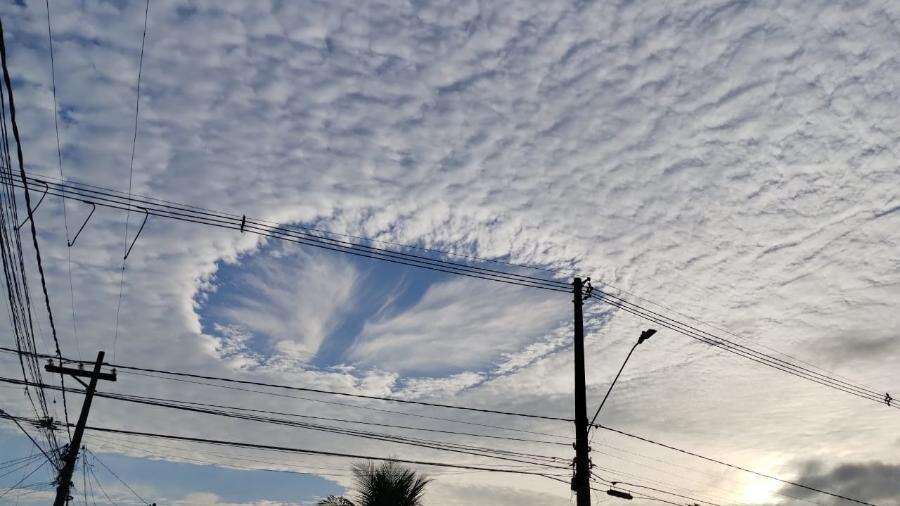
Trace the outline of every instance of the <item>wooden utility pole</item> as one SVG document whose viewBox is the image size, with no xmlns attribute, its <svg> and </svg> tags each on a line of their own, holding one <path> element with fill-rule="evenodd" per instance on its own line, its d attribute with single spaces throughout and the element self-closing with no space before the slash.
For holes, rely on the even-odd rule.
<svg viewBox="0 0 900 506">
<path fill-rule="evenodd" d="M 588 440 L 588 427 L 586 399 L 583 316 L 582 311 L 584 296 L 584 286 L 581 278 L 575 277 L 573 283 L 574 323 L 574 344 L 575 364 L 574 368 L 575 380 L 575 417 L 576 439 L 575 448 L 576 452 L 575 465 L 575 470 L 572 482 L 572 489 L 576 492 L 577 500 L 577 506 L 590 506 L 591 502 L 590 491 L 590 464 Z"/>
<path fill-rule="evenodd" d="M 84 384 L 79 377 L 89 377 L 89 382 L 86 386 L 84 401 L 74 433 L 64 457 L 64 465 L 59 471 L 54 506 L 64 506 L 71 498 L 69 494 L 72 477 L 75 467 L 85 427 L 98 380 L 116 381 L 115 370 L 111 373 L 102 373 L 101 368 L 105 355 L 103 351 L 99 351 L 92 373 L 79 368 L 72 368 L 48 363 L 44 369 L 50 372 L 65 374 L 72 376 L 80 383 Z"/>
</svg>

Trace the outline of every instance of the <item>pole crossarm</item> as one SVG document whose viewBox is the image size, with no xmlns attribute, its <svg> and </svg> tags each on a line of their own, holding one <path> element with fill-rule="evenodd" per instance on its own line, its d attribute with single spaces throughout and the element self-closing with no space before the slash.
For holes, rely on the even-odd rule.
<svg viewBox="0 0 900 506">
<path fill-rule="evenodd" d="M 101 373 L 105 354 L 103 351 L 99 351 L 92 373 L 81 369 L 56 366 L 51 363 L 47 363 L 46 370 L 70 375 L 76 378 L 83 377 L 89 378 L 89 382 L 86 388 L 83 404 L 75 430 L 70 443 L 64 457 L 64 466 L 59 470 L 54 506 L 64 506 L 71 498 L 69 493 L 72 483 L 72 479 L 91 405 L 97 385 L 99 380 L 116 381 L 116 373 Z"/>
<path fill-rule="evenodd" d="M 45 366 L 45 370 L 49 372 L 65 374 L 75 377 L 91 378 L 94 377 L 95 373 L 93 372 L 82 369 L 56 365 L 49 361 Z M 102 372 L 96 373 L 97 378 L 101 380 L 111 381 L 115 382 L 117 379 L 117 375 L 115 370 L 109 373 L 104 373 Z"/>
</svg>

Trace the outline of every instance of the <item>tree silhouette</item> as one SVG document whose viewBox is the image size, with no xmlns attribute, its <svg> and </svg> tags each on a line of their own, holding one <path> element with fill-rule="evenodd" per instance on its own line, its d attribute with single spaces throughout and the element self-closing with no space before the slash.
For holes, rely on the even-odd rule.
<svg viewBox="0 0 900 506">
<path fill-rule="evenodd" d="M 333 496 L 335 495 L 329 495 L 328 497 L 322 500 L 317 503 L 318 506 L 355 506 L 353 502 L 343 497 Z"/>
<path fill-rule="evenodd" d="M 357 496 L 356 503 L 343 497 L 330 496 L 318 503 L 319 506 L 421 506 L 425 488 L 430 481 L 426 476 L 417 473 L 392 461 L 387 461 L 379 465 L 369 462 L 354 464 L 352 468 Z"/>
</svg>

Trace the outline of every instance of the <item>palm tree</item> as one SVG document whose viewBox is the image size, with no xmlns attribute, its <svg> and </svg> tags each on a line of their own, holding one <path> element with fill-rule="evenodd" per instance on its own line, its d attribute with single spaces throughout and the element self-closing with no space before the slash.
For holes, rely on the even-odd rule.
<svg viewBox="0 0 900 506">
<path fill-rule="evenodd" d="M 392 461 L 387 461 L 377 466 L 372 462 L 358 463 L 353 465 L 352 469 L 358 498 L 356 503 L 342 497 L 331 496 L 319 502 L 318 506 L 421 506 L 425 487 L 432 480 Z"/>
<path fill-rule="evenodd" d="M 332 495 L 329 495 L 328 497 L 322 500 L 317 503 L 318 506 L 355 506 L 353 502 L 345 498 Z"/>
</svg>

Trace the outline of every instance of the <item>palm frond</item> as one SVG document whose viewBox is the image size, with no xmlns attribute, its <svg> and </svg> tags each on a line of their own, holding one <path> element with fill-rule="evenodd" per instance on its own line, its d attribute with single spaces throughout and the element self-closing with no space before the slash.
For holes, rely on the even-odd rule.
<svg viewBox="0 0 900 506">
<path fill-rule="evenodd" d="M 352 471 L 355 479 L 355 485 L 358 496 L 358 506 L 421 506 L 425 488 L 430 481 L 427 477 L 412 470 L 404 467 L 393 461 L 387 461 L 379 465 L 372 462 L 358 463 L 353 465 Z"/>
<path fill-rule="evenodd" d="M 356 506 L 353 502 L 343 497 L 333 496 L 335 495 L 330 495 L 317 503 L 317 506 Z"/>
</svg>

